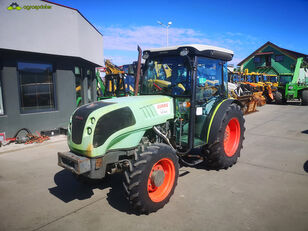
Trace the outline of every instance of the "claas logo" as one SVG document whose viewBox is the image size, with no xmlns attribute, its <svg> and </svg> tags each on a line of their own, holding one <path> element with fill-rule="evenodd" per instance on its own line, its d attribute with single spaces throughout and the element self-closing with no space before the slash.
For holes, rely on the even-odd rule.
<svg viewBox="0 0 308 231">
<path fill-rule="evenodd" d="M 21 10 L 22 8 L 15 2 L 13 3 L 6 9 L 11 10 Z"/>
</svg>

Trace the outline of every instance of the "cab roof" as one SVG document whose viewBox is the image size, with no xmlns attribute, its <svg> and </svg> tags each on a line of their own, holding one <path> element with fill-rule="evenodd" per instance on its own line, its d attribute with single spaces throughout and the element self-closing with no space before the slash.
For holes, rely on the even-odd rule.
<svg viewBox="0 0 308 231">
<path fill-rule="evenodd" d="M 174 54 L 179 53 L 182 49 L 186 48 L 189 50 L 189 54 L 208 57 L 217 59 L 221 59 L 225 61 L 231 61 L 234 54 L 231 50 L 219 47 L 207 45 L 197 44 L 187 44 L 189 45 L 171 46 L 170 47 L 154 48 L 145 50 L 143 53 L 148 52 L 153 56 L 167 54 Z"/>
</svg>

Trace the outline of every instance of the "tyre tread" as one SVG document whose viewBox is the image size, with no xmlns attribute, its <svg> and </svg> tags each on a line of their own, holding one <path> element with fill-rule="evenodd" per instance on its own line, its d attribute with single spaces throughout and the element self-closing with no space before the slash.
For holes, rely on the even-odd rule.
<svg viewBox="0 0 308 231">
<path fill-rule="evenodd" d="M 154 155 L 159 155 L 162 150 L 166 149 L 166 147 L 171 148 L 165 144 L 155 144 L 151 145 L 147 144 L 145 145 L 143 142 L 139 145 L 144 147 L 137 147 L 137 159 L 135 156 L 128 168 L 124 171 L 123 184 L 125 193 L 131 207 L 133 211 L 139 214 L 148 214 L 152 212 L 156 212 L 156 211 L 164 206 L 169 200 L 172 195 L 177 184 L 177 177 L 175 180 L 173 188 L 162 205 L 156 206 L 150 206 L 146 203 L 144 203 L 144 199 L 139 191 L 137 186 L 139 186 L 142 174 L 145 170 L 146 166 L 145 165 L 150 162 Z M 175 167 L 178 171 L 179 166 L 178 165 L 178 158 L 175 154 L 176 160 Z"/>
</svg>

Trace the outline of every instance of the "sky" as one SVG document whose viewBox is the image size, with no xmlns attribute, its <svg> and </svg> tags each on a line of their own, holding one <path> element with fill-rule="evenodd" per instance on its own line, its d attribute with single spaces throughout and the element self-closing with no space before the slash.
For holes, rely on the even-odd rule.
<svg viewBox="0 0 308 231">
<path fill-rule="evenodd" d="M 104 59 L 110 59 L 117 65 L 131 63 L 137 59 L 137 44 L 143 49 L 166 46 L 167 30 L 156 22 L 160 21 L 165 24 L 172 22 L 168 30 L 168 45 L 199 44 L 212 45 L 234 50 L 234 59 L 229 63 L 237 64 L 265 43 L 269 41 L 283 48 L 303 53 L 308 55 L 308 0 L 283 0 L 231 1 L 222 0 L 216 1 L 199 0 L 139 1 L 122 1 L 90 0 L 86 1 L 78 0 L 51 0 L 51 1 L 77 9 L 103 34 L 104 46 Z"/>
</svg>

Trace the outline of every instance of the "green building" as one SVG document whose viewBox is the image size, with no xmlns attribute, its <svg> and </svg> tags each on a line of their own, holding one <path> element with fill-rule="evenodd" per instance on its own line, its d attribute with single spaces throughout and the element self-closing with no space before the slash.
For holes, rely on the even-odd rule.
<svg viewBox="0 0 308 231">
<path fill-rule="evenodd" d="M 243 72 L 246 69 L 248 69 L 248 72 L 255 72 L 271 74 L 279 75 L 285 73 L 293 73 L 296 64 L 297 58 L 302 57 L 308 57 L 308 55 L 301 53 L 282 48 L 270 42 L 267 42 L 238 64 Z"/>
</svg>

